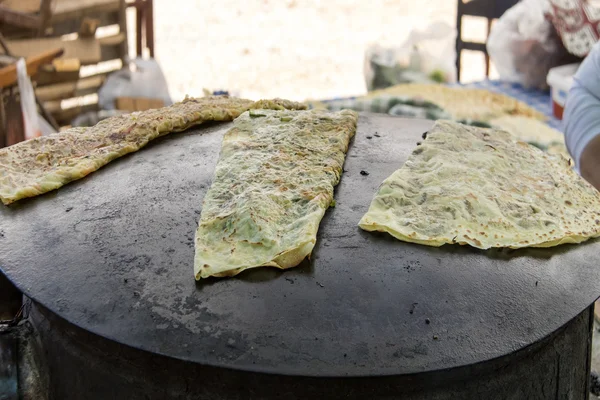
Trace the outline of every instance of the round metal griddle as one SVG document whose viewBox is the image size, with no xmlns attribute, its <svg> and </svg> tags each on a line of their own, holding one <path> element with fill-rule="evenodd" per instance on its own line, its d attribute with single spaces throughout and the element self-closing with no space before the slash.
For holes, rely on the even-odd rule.
<svg viewBox="0 0 600 400">
<path fill-rule="evenodd" d="M 231 124 L 212 125 L 165 137 L 136 153 L 115 161 L 88 177 L 49 194 L 0 209 L 0 267 L 5 274 L 30 297 L 69 322 L 94 333 L 132 347 L 204 365 L 260 372 L 309 376 L 375 376 L 409 374 L 470 365 L 506 355 L 545 338 L 587 308 L 599 295 L 600 270 L 597 259 L 600 249 L 598 241 L 549 249 L 479 251 L 470 247 L 450 246 L 435 248 L 400 242 L 384 234 L 365 233 L 356 226 L 381 182 L 402 164 L 432 123 L 362 113 L 357 134 L 349 149 L 341 182 L 336 190 L 337 205 L 329 210 L 322 221 L 312 259 L 286 272 L 266 267 L 247 271 L 232 279 L 193 280 L 194 235 L 203 198 L 210 185 L 224 132 Z"/>
</svg>

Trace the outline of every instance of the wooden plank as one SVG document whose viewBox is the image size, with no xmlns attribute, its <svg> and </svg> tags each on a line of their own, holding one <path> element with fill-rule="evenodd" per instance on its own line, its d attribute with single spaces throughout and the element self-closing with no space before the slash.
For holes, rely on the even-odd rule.
<svg viewBox="0 0 600 400">
<path fill-rule="evenodd" d="M 36 30 L 21 28 L 10 25 L 0 21 L 0 31 L 5 37 L 9 37 L 12 39 L 30 38 L 34 36 L 36 32 Z"/>
<path fill-rule="evenodd" d="M 79 71 L 81 67 L 81 63 L 79 59 L 75 58 L 64 58 L 58 59 L 53 60 L 52 65 L 53 69 L 58 72 L 75 71 Z"/>
<path fill-rule="evenodd" d="M 98 100 L 97 96 L 92 96 L 92 98 L 85 99 L 84 97 L 74 97 L 66 99 L 58 100 L 52 100 L 43 102 L 44 107 L 51 113 L 54 114 L 69 110 L 73 108 L 78 108 L 85 107 L 91 104 L 98 105 Z"/>
<path fill-rule="evenodd" d="M 99 42 L 101 46 L 113 46 L 120 45 L 126 38 L 126 37 L 125 33 L 121 32 L 117 33 L 117 34 L 101 38 L 98 39 Z"/>
<path fill-rule="evenodd" d="M 26 57 L 43 52 L 49 48 L 64 48 L 64 58 L 78 58 L 82 64 L 93 64 L 101 61 L 101 50 L 99 41 L 95 38 L 71 40 L 63 40 L 60 38 L 39 38 L 37 39 L 15 40 L 8 40 L 7 43 L 11 53 L 16 56 Z"/>
<path fill-rule="evenodd" d="M 55 0 L 56 3 L 51 20 L 53 22 L 63 21 L 90 15 L 95 13 L 117 11 L 119 10 L 119 0 Z"/>
<path fill-rule="evenodd" d="M 136 98 L 135 101 L 135 105 L 136 111 L 143 111 L 151 109 L 156 109 L 161 108 L 165 106 L 164 101 L 160 99 L 148 98 Z"/>
<path fill-rule="evenodd" d="M 104 61 L 98 64 L 85 66 L 85 67 L 78 71 L 71 71 L 59 72 L 52 69 L 47 71 L 45 68 L 41 68 L 35 78 L 38 87 L 39 87 L 51 84 L 69 82 L 75 82 L 81 78 L 98 77 L 106 78 L 106 76 L 122 68 L 122 63 L 117 59 Z M 98 70 L 89 72 L 89 68 L 97 68 L 100 67 Z"/>
<path fill-rule="evenodd" d="M 129 97 L 117 97 L 115 100 L 115 106 L 117 110 L 130 111 L 135 111 L 135 102 L 133 98 Z"/>
<path fill-rule="evenodd" d="M 53 10 L 53 0 L 42 0 L 40 8 L 39 15 L 41 19 L 41 25 L 37 32 L 37 36 L 40 37 L 45 35 L 47 30 L 49 26 L 50 18 L 52 14 Z"/>
<path fill-rule="evenodd" d="M 101 46 L 101 56 L 103 60 L 108 60 L 112 59 L 123 58 L 123 52 L 122 43 L 124 43 L 126 39 L 126 35 L 123 33 L 118 33 L 118 34 L 99 39 Z"/>
<path fill-rule="evenodd" d="M 121 48 L 120 46 L 103 46 L 101 52 L 103 60 L 108 60 L 120 58 L 122 57 L 122 53 Z"/>
<path fill-rule="evenodd" d="M 73 40 L 62 40 L 59 38 L 49 38 L 9 41 L 6 42 L 12 54 L 25 57 L 40 52 L 44 49 L 56 47 L 60 47 L 64 48 L 64 54 L 63 58 L 74 59 L 79 59 L 80 63 L 84 65 L 95 64 L 101 61 L 113 59 L 122 58 L 122 45 L 125 41 L 126 37 L 124 33 L 117 33 L 117 34 L 101 38 L 84 38 Z"/>
<path fill-rule="evenodd" d="M 81 78 L 99 75 L 105 75 L 111 73 L 120 69 L 124 66 L 121 59 L 113 59 L 111 60 L 107 60 L 97 64 L 82 67 L 80 74 Z"/>
<path fill-rule="evenodd" d="M 35 13 L 40 10 L 41 0 L 3 0 L 2 5 L 12 10 L 21 12 L 26 13 Z"/>
<path fill-rule="evenodd" d="M 163 100 L 159 99 L 140 97 L 117 97 L 115 100 L 115 106 L 117 110 L 130 111 L 142 111 L 164 107 L 164 103 Z"/>
<path fill-rule="evenodd" d="M 43 102 L 44 108 L 50 113 L 54 115 L 62 110 L 61 104 L 61 100 L 53 100 L 49 101 Z"/>
<path fill-rule="evenodd" d="M 95 37 L 96 31 L 100 24 L 100 19 L 84 17 L 79 29 L 78 33 L 80 37 Z"/>
<path fill-rule="evenodd" d="M 92 18 L 100 20 L 99 27 L 118 24 L 119 22 L 119 11 L 113 11 L 111 12 L 107 12 L 91 14 L 90 16 L 84 16 L 77 18 L 65 20 L 65 21 L 51 22 L 51 28 L 52 36 L 59 36 L 78 32 L 85 18 Z"/>
<path fill-rule="evenodd" d="M 38 16 L 17 11 L 12 10 L 0 4 L 0 22 L 6 23 L 6 24 L 22 28 L 31 29 L 38 29 L 41 25 L 41 18 Z"/>
<path fill-rule="evenodd" d="M 4 66 L 9 65 L 17 61 L 19 59 L 14 57 L 5 55 L 6 54 L 0 54 L 0 65 Z"/>
<path fill-rule="evenodd" d="M 41 69 L 38 73 L 34 78 L 34 80 L 38 86 L 42 86 L 52 84 L 73 81 L 77 81 L 79 78 L 79 71 L 64 71 L 64 72 L 52 70 L 49 71 Z"/>
<path fill-rule="evenodd" d="M 79 115 L 91 111 L 96 111 L 100 108 L 97 103 L 80 106 L 58 111 L 52 114 L 59 124 L 64 125 L 70 124 L 73 119 Z"/>
<path fill-rule="evenodd" d="M 58 100 L 81 96 L 88 94 L 95 93 L 104 81 L 104 76 L 96 76 L 94 77 L 82 79 L 76 82 L 70 82 L 62 83 L 36 88 L 35 92 L 39 99 L 43 101 Z"/>
<path fill-rule="evenodd" d="M 27 75 L 33 75 L 37 72 L 40 65 L 51 62 L 53 59 L 62 54 L 62 49 L 54 49 L 39 54 L 26 59 Z M 0 87 L 7 87 L 16 83 L 17 81 L 17 76 L 16 63 L 0 69 Z"/>
</svg>

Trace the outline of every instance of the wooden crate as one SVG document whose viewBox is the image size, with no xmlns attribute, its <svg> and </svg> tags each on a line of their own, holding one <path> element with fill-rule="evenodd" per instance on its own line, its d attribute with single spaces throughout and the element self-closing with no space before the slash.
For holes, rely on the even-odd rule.
<svg viewBox="0 0 600 400">
<path fill-rule="evenodd" d="M 160 108 L 165 106 L 164 102 L 160 99 L 156 99 L 140 97 L 135 98 L 131 97 L 117 97 L 115 101 L 115 106 L 117 110 L 128 111 L 128 112 L 141 111 Z"/>
<path fill-rule="evenodd" d="M 37 54 L 44 50 L 58 47 L 64 49 L 64 54 L 50 65 L 45 65 L 33 79 L 37 96 L 60 125 L 68 125 L 78 113 L 97 109 L 97 95 L 95 102 L 78 105 L 73 99 L 96 94 L 108 74 L 121 68 L 128 54 L 126 21 L 125 16 L 126 0 L 3 0 L 0 4 L 0 30 L 4 35 L 11 55 L 25 57 Z M 25 21 L 22 25 L 19 18 Z M 4 51 L 0 49 L 0 57 Z"/>
</svg>

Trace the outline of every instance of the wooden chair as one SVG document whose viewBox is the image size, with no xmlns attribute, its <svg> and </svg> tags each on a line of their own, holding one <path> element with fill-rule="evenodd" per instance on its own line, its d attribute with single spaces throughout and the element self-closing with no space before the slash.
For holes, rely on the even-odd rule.
<svg viewBox="0 0 600 400">
<path fill-rule="evenodd" d="M 48 49 L 63 48 L 65 53 L 62 57 L 42 66 L 34 78 L 34 86 L 40 109 L 45 108 L 46 112 L 42 111 L 44 117 L 56 130 L 60 126 L 68 126 L 77 115 L 89 111 L 97 111 L 99 105 L 94 101 L 79 105 L 72 101 L 65 108 L 63 100 L 74 99 L 97 93 L 109 73 L 120 69 L 120 64 L 114 61 L 120 58 L 122 66 L 129 61 L 129 52 L 127 39 L 126 0 L 0 0 L 0 35 L 5 38 L 0 49 L 0 68 L 9 65 L 14 61 L 9 56 L 30 58 L 38 55 Z M 15 88 L 5 87 L 4 93 L 6 101 Z M 118 32 L 113 28 L 118 24 Z"/>
<path fill-rule="evenodd" d="M 0 22 L 18 28 L 31 30 L 38 37 L 43 35 L 44 31 L 48 24 L 52 13 L 52 0 L 40 0 L 39 4 L 34 4 L 34 2 L 23 2 L 19 6 L 23 9 L 15 9 L 7 7 L 3 4 L 0 5 Z M 29 8 L 35 9 L 36 13 L 31 13 L 27 12 Z M 5 2 L 5 0 L 0 0 L 0 3 Z M 17 4 L 14 0 L 12 4 Z"/>
<path fill-rule="evenodd" d="M 485 43 L 466 42 L 462 40 L 462 16 L 469 16 L 482 17 L 487 19 L 487 33 L 486 40 L 489 35 L 491 25 L 493 20 L 501 17 L 504 12 L 519 2 L 519 0 L 473 0 L 466 2 L 464 0 L 458 0 L 457 19 L 456 60 L 457 79 L 460 83 L 461 71 L 461 54 L 462 50 L 470 50 L 483 52 L 485 56 L 486 73 L 486 77 L 489 77 L 490 61 Z"/>
<path fill-rule="evenodd" d="M 143 54 L 144 43 L 148 49 L 150 57 L 154 57 L 154 45 L 153 0 L 127 0 L 127 6 L 136 8 L 136 55 L 140 58 Z"/>
<path fill-rule="evenodd" d="M 65 49 L 63 57 L 41 67 L 35 77 L 34 85 L 37 99 L 44 118 L 57 129 L 61 126 L 69 125 L 78 114 L 99 109 L 97 102 L 89 102 L 79 106 L 72 102 L 65 106 L 63 100 L 73 99 L 96 93 L 108 74 L 121 67 L 113 60 L 120 59 L 125 66 L 130 60 L 127 36 L 126 9 L 135 8 L 136 56 L 154 56 L 153 0 L 0 0 L 0 39 L 0 43 L 0 68 L 11 65 L 16 57 L 34 57 L 46 50 L 59 47 Z M 7 111 L 17 111 L 18 102 L 13 101 L 18 90 L 0 79 L 0 108 L 0 130 L 7 118 L 3 118 Z M 118 33 L 101 32 L 97 35 L 98 29 L 119 24 Z M 13 140 L 0 134 L 0 147 L 10 144 Z M 6 75 L 10 77 L 11 71 L 3 71 Z M 99 67 L 95 73 L 94 66 Z M 83 73 L 86 66 L 87 75 Z M 19 119 L 12 118 L 13 123 Z"/>
</svg>

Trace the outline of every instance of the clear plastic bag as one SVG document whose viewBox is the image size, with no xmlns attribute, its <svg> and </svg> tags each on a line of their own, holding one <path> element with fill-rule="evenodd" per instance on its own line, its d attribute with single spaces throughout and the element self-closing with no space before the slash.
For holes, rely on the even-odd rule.
<svg viewBox="0 0 600 400">
<path fill-rule="evenodd" d="M 499 73 L 500 79 L 510 82 L 519 83 L 526 87 L 547 88 L 546 77 L 550 68 L 557 66 L 564 57 L 566 53 L 557 36 L 550 21 L 545 16 L 551 12 L 549 0 L 523 0 L 507 11 L 503 15 L 492 28 L 487 43 L 487 49 L 491 60 Z"/>
<path fill-rule="evenodd" d="M 24 135 L 26 140 L 41 136 L 40 126 L 34 92 L 31 81 L 27 73 L 27 71 L 25 59 L 21 58 L 16 62 L 17 79 L 20 97 L 20 103 L 22 111 L 24 123 Z"/>
<path fill-rule="evenodd" d="M 369 91 L 404 83 L 414 82 L 418 83 L 449 82 L 454 82 L 456 77 L 455 60 L 455 49 L 456 29 L 443 22 L 435 22 L 423 30 L 413 30 L 403 44 L 396 48 L 387 48 L 377 45 L 373 45 L 368 48 L 365 54 L 364 76 Z"/>
<path fill-rule="evenodd" d="M 132 61 L 129 66 L 111 74 L 98 92 L 98 99 L 100 108 L 106 110 L 111 110 L 115 109 L 115 99 L 118 97 L 140 97 L 158 99 L 162 99 L 165 106 L 173 104 L 172 103 L 167 84 L 159 64 L 153 59 L 144 60 L 139 58 Z"/>
</svg>

